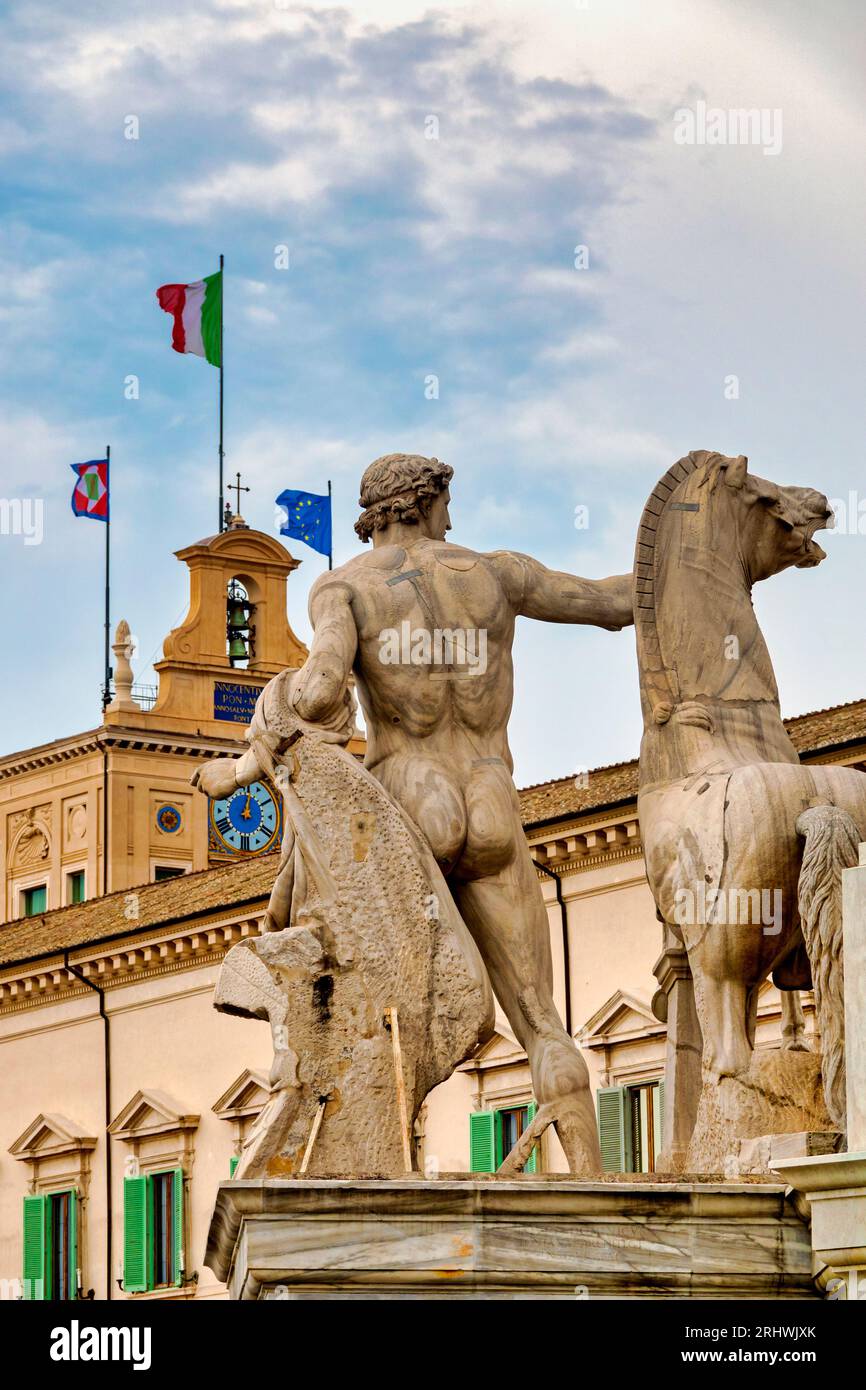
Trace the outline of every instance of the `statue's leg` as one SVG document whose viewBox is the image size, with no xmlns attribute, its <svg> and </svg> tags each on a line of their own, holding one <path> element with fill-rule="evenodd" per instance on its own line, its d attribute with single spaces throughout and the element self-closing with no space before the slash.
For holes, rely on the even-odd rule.
<svg viewBox="0 0 866 1390">
<path fill-rule="evenodd" d="M 780 990 L 781 1008 L 781 1019 L 782 1049 L 793 1051 L 812 1051 L 806 1032 L 806 1022 L 799 990 Z"/>
<path fill-rule="evenodd" d="M 563 1026 L 553 1000 L 549 920 L 535 870 L 518 821 L 515 856 L 505 868 L 484 877 L 451 883 L 453 894 L 485 962 L 496 995 L 529 1059 L 535 1099 L 540 1106 L 548 1106 L 573 1175 L 591 1175 L 602 1169 L 595 1113 L 586 1063 Z"/>
<path fill-rule="evenodd" d="M 734 976 L 722 978 L 704 973 L 694 957 L 694 953 L 690 953 L 690 961 L 695 983 L 695 1002 L 703 1040 L 703 1068 L 717 1077 L 738 1074 L 748 1069 L 753 1049 L 749 1039 L 749 1000 L 750 990 L 745 980 Z"/>
</svg>

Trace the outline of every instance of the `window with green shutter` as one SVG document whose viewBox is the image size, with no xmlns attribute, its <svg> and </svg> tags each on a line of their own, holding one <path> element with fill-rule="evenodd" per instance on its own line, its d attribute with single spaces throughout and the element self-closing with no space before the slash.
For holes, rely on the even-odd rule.
<svg viewBox="0 0 866 1390">
<path fill-rule="evenodd" d="M 616 1173 L 628 1171 L 626 1138 L 628 1110 L 627 1087 L 610 1087 L 598 1090 L 596 1094 L 598 1125 L 603 1171 Z"/>
<path fill-rule="evenodd" d="M 229 1178 L 234 1178 L 240 1160 L 240 1156 L 236 1155 L 230 1158 L 229 1169 Z"/>
<path fill-rule="evenodd" d="M 662 1147 L 663 1133 L 664 1081 L 660 1080 L 626 1086 L 603 1088 L 596 1093 L 599 1134 L 604 1172 L 653 1172 Z"/>
<path fill-rule="evenodd" d="M 142 1175 L 124 1178 L 124 1262 L 123 1287 L 125 1292 L 143 1292 L 149 1287 L 148 1229 L 148 1176 Z"/>
<path fill-rule="evenodd" d="M 25 889 L 21 895 L 22 913 L 23 917 L 30 917 L 42 914 L 47 910 L 47 884 L 42 884 Z"/>
<path fill-rule="evenodd" d="M 67 874 L 67 904 L 72 905 L 80 904 L 85 901 L 85 870 L 77 870 Z"/>
<path fill-rule="evenodd" d="M 47 1200 L 45 1196 L 24 1196 L 23 1207 L 23 1276 L 25 1300 L 41 1301 L 48 1297 L 45 1278 L 47 1235 Z"/>
<path fill-rule="evenodd" d="M 539 1144 L 536 1144 L 531 1156 L 524 1167 L 524 1172 L 535 1173 L 537 1170 L 537 1162 L 539 1151 Z M 526 1108 L 526 1115 L 525 1128 L 529 1126 L 534 1118 L 537 1110 L 537 1106 L 535 1102 L 531 1101 Z"/>
<path fill-rule="evenodd" d="M 470 1113 L 470 1171 L 476 1173 L 491 1173 L 495 1171 L 495 1111 L 477 1111 Z"/>
<path fill-rule="evenodd" d="M 652 1102 L 653 1106 L 653 1168 L 656 1169 L 656 1163 L 663 1146 L 664 1102 L 665 1083 L 663 1079 L 653 1088 Z"/>
<path fill-rule="evenodd" d="M 536 1114 L 537 1106 L 534 1101 L 524 1105 L 470 1113 L 470 1172 L 495 1172 L 513 1148 Z M 525 1172 L 536 1172 L 538 1150 L 537 1146 L 525 1166 Z"/>
<path fill-rule="evenodd" d="M 25 1197 L 23 1208 L 23 1265 L 24 1299 L 37 1301 L 61 1301 L 76 1300 L 78 1292 L 78 1194 L 73 1188 L 56 1192 Z"/>
<path fill-rule="evenodd" d="M 181 1167 L 124 1179 L 124 1291 L 129 1292 L 145 1292 L 156 1288 L 182 1285 L 184 1276 L 184 1175 Z"/>
<path fill-rule="evenodd" d="M 173 1182 L 174 1217 L 173 1236 L 173 1282 L 178 1288 L 183 1285 L 185 1264 L 184 1255 L 184 1177 L 183 1169 L 175 1168 L 172 1175 Z"/>
</svg>

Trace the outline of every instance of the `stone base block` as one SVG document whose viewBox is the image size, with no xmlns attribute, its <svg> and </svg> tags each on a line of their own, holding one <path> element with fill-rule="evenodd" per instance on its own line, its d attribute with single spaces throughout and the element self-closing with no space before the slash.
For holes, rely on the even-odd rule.
<svg viewBox="0 0 866 1390">
<path fill-rule="evenodd" d="M 463 1177 L 372 1181 L 283 1179 L 233 1180 L 221 1184 L 210 1230 L 206 1263 L 227 1286 L 233 1299 L 466 1298 L 478 1299 L 601 1298 L 803 1299 L 817 1296 L 812 1281 L 812 1254 L 807 1226 L 779 1183 L 709 1179 L 578 1181 L 563 1176 L 504 1178 Z"/>
<path fill-rule="evenodd" d="M 824 1131 L 801 1131 L 796 1133 L 763 1135 L 740 1141 L 737 1173 L 729 1176 L 750 1175 L 770 1175 L 778 1163 L 805 1157 L 820 1156 L 837 1153 L 842 1143 L 843 1137 L 839 1131 L 828 1130 Z"/>
<path fill-rule="evenodd" d="M 720 1077 L 705 1072 L 695 1127 L 688 1152 L 687 1169 L 690 1173 L 737 1173 L 741 1140 L 769 1135 L 828 1131 L 833 1127 L 824 1102 L 820 1055 L 813 1053 L 778 1049 L 753 1053 L 747 1071 L 737 1075 Z"/>
</svg>

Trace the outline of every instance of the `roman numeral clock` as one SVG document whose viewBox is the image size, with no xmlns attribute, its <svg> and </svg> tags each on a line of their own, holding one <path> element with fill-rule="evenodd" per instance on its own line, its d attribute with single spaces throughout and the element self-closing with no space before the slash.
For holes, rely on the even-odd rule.
<svg viewBox="0 0 866 1390">
<path fill-rule="evenodd" d="M 282 801 L 269 779 L 263 779 L 235 791 L 225 798 L 209 799 L 209 854 L 212 859 L 235 859 L 239 857 L 264 854 L 279 845 L 282 835 Z"/>
</svg>

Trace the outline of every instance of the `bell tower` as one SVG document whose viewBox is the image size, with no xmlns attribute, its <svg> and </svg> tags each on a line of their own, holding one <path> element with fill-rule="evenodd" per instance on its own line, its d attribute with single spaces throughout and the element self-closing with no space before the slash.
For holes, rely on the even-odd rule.
<svg viewBox="0 0 866 1390">
<path fill-rule="evenodd" d="M 221 737 L 234 736 L 230 725 L 247 726 L 259 693 L 267 681 L 287 667 L 301 666 L 308 653 L 289 625 L 286 607 L 287 578 L 300 564 L 274 537 L 249 528 L 240 516 L 235 516 L 225 531 L 175 552 L 189 570 L 190 593 L 189 610 L 182 624 L 170 632 L 163 643 L 163 659 L 155 663 L 160 692 L 152 709 L 135 713 L 128 708 L 106 711 L 106 723 L 121 722 L 127 727 L 159 728 L 168 732 Z"/>
</svg>

